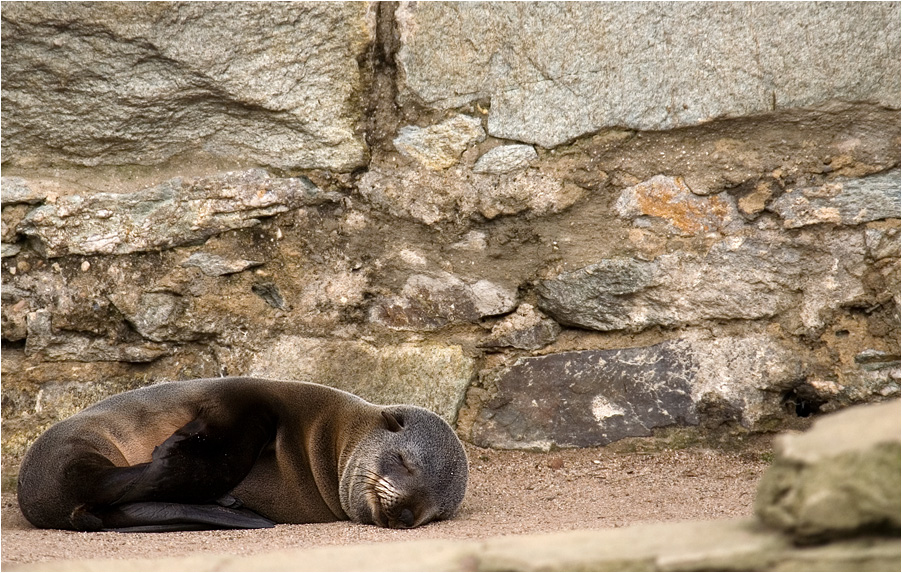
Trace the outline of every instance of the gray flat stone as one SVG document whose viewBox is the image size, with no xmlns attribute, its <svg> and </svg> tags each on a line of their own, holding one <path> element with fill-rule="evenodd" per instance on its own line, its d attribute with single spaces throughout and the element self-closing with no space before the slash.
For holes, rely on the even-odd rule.
<svg viewBox="0 0 902 573">
<path fill-rule="evenodd" d="M 427 408 L 453 424 L 475 370 L 474 360 L 465 355 L 460 346 L 428 344 L 404 344 L 379 347 L 363 342 L 284 336 L 275 340 L 255 355 L 248 374 L 264 377 L 310 381 L 338 388 L 358 395 L 371 402 L 379 404 L 412 404 Z"/>
<path fill-rule="evenodd" d="M 783 226 L 788 229 L 823 223 L 830 223 L 840 225 L 855 225 L 888 218 L 898 218 L 900 214 L 900 194 L 902 190 L 900 183 L 900 171 L 896 169 L 886 173 L 858 179 L 842 179 L 817 187 L 791 189 L 773 201 L 769 208 L 783 219 Z"/>
<path fill-rule="evenodd" d="M 6 243 L 0 243 L 0 258 L 4 258 L 14 256 L 20 252 L 21 248 L 19 245 Z"/>
<path fill-rule="evenodd" d="M 485 135 L 480 118 L 463 115 L 457 115 L 438 124 L 426 127 L 408 126 L 402 127 L 393 141 L 395 148 L 404 155 L 412 158 L 428 169 L 441 170 L 458 163 L 461 155 L 469 146 L 484 139 Z"/>
<path fill-rule="evenodd" d="M 370 310 L 370 321 L 393 329 L 427 331 L 436 330 L 451 324 L 477 321 L 483 317 L 506 314 L 516 307 L 517 292 L 485 280 L 481 280 L 470 283 L 450 273 L 444 273 L 433 276 L 417 274 L 409 277 L 400 294 L 379 298 Z"/>
<path fill-rule="evenodd" d="M 582 447 L 603 445 L 629 436 L 648 436 L 655 427 L 698 424 L 698 420 L 691 394 L 691 379 L 695 366 L 686 345 L 679 343 L 663 343 L 652 347 L 615 350 L 592 350 L 561 353 L 521 359 L 497 378 L 498 396 L 483 408 L 473 426 L 473 440 L 477 445 L 508 449 L 512 448 L 548 450 L 552 447 Z"/>
<path fill-rule="evenodd" d="M 0 177 L 0 202 L 4 206 L 21 203 L 25 203 L 30 204 L 39 203 L 46 198 L 46 192 L 29 185 L 28 181 L 20 177 Z"/>
<path fill-rule="evenodd" d="M 832 100 L 876 102 L 898 110 L 900 98 L 900 49 L 899 4 L 878 4 L 588 3 L 543 2 L 539 3 L 404 3 L 396 13 L 402 43 L 396 59 L 401 73 L 400 99 L 410 98 L 444 110 L 479 100 L 489 99 L 488 132 L 492 136 L 553 147 L 610 125 L 645 130 L 660 130 L 698 124 L 714 118 L 745 116 L 786 108 L 811 106 Z"/>
<path fill-rule="evenodd" d="M 642 330 L 656 325 L 668 327 L 686 326 L 713 319 L 738 319 L 751 320 L 770 317 L 786 311 L 797 313 L 805 328 L 813 330 L 824 326 L 824 312 L 837 309 L 845 302 L 850 303 L 866 293 L 861 279 L 853 270 L 855 264 L 863 264 L 866 250 L 862 233 L 851 231 L 833 233 L 820 242 L 808 236 L 798 240 L 771 232 L 745 238 L 731 237 L 715 243 L 704 255 L 683 251 L 662 255 L 651 261 L 628 258 L 609 259 L 538 282 L 536 290 L 540 309 L 562 324 L 598 330 Z"/>
<path fill-rule="evenodd" d="M 900 437 L 902 430 L 899 400 L 886 403 L 860 406 L 842 411 L 816 421 L 810 430 L 801 434 L 780 436 L 775 445 L 776 457 L 772 466 L 762 479 L 755 505 L 757 513 L 764 522 L 787 532 L 800 541 L 832 539 L 852 536 L 864 532 L 881 532 L 895 536 L 897 541 L 900 524 Z"/>
<path fill-rule="evenodd" d="M 473 171 L 478 173 L 503 174 L 524 169 L 532 162 L 538 159 L 538 155 L 532 145 L 503 145 L 492 149 L 481 156 L 474 165 Z"/>
<path fill-rule="evenodd" d="M 170 4 L 115 3 L 54 5 L 25 2 L 4 6 L 2 142 L 4 161 L 66 161 L 81 165 L 154 164 L 180 153 L 198 151 L 284 168 L 318 168 L 350 171 L 367 163 L 367 148 L 358 129 L 363 107 L 348 105 L 363 90 L 359 61 L 375 35 L 365 4 L 273 3 Z"/>
<path fill-rule="evenodd" d="M 39 353 L 50 361 L 104 362 L 109 361 L 142 363 L 151 362 L 159 358 L 173 353 L 174 349 L 171 345 L 144 341 L 129 343 L 72 331 L 56 332 L 52 327 L 50 311 L 42 309 L 27 314 L 27 335 L 25 353 L 31 355 Z"/>
<path fill-rule="evenodd" d="M 243 259 L 229 259 L 213 254 L 201 252 L 193 253 L 193 254 L 180 265 L 183 267 L 193 267 L 197 268 L 204 274 L 208 276 L 221 276 L 238 273 L 247 269 L 262 265 L 263 261 L 254 261 Z"/>
<path fill-rule="evenodd" d="M 46 257 L 57 257 L 72 254 L 122 254 L 168 248 L 204 239 L 224 231 L 258 225 L 261 217 L 268 217 L 305 205 L 312 205 L 337 200 L 338 194 L 322 192 L 306 178 L 272 178 L 263 170 L 250 170 L 242 172 L 230 172 L 209 177 L 189 179 L 177 178 L 148 189 L 126 194 L 96 193 L 85 197 L 78 195 L 61 197 L 53 204 L 42 205 L 29 212 L 18 228 L 18 232 L 36 239 L 35 245 Z"/>
</svg>

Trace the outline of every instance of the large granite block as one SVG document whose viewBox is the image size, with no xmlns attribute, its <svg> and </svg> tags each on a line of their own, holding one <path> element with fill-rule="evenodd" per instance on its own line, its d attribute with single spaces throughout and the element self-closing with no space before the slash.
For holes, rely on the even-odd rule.
<svg viewBox="0 0 902 573">
<path fill-rule="evenodd" d="M 811 106 L 832 100 L 868 101 L 898 108 L 900 97 L 900 20 L 898 3 L 593 3 L 565 2 L 481 3 L 409 3 L 403 3 L 396 14 L 402 45 L 397 57 L 402 79 L 400 97 L 422 101 L 436 108 L 453 108 L 474 101 L 489 100 L 488 131 L 491 136 L 553 147 L 610 125 L 645 130 L 658 130 L 698 124 L 714 118 L 752 115 L 783 108 Z"/>
<path fill-rule="evenodd" d="M 61 160 L 83 165 L 154 164 L 180 153 L 202 151 L 218 156 L 241 158 L 281 168 L 323 168 L 349 171 L 366 163 L 368 150 L 357 127 L 364 109 L 352 103 L 363 89 L 359 62 L 374 35 L 366 3 L 247 3 L 15 2 L 4 4 L 2 35 L 2 144 L 4 161 L 39 163 Z"/>
</svg>

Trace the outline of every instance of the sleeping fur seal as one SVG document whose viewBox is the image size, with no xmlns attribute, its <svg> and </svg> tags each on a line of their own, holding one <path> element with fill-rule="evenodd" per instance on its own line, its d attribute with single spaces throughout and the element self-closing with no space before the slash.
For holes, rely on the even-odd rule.
<svg viewBox="0 0 902 573">
<path fill-rule="evenodd" d="M 83 530 L 164 531 L 195 529 L 271 527 L 275 523 L 306 523 L 345 520 L 396 528 L 408 528 L 453 516 L 464 496 L 469 469 L 462 445 L 448 424 L 426 409 L 408 405 L 378 406 L 343 391 L 311 383 L 244 378 L 222 378 L 163 383 L 115 395 L 53 426 L 37 439 L 25 456 L 19 473 L 18 498 L 23 515 L 36 527 Z"/>
</svg>

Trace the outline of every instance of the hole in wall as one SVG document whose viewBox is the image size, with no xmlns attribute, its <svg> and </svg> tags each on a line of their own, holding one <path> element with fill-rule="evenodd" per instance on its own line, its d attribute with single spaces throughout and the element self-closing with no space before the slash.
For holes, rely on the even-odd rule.
<svg viewBox="0 0 902 573">
<path fill-rule="evenodd" d="M 807 384 L 799 384 L 785 393 L 782 400 L 782 404 L 787 414 L 803 418 L 809 417 L 820 412 L 820 408 L 826 401 L 820 398 L 814 388 Z"/>
</svg>

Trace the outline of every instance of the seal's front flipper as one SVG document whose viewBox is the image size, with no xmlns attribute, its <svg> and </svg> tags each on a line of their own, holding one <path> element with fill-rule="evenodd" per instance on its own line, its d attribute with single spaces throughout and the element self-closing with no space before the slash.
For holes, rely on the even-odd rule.
<svg viewBox="0 0 902 573">
<path fill-rule="evenodd" d="M 123 468 L 107 467 L 101 474 L 100 480 L 94 480 L 96 493 L 93 497 L 87 497 L 87 501 L 97 504 L 118 506 L 136 502 L 169 502 L 189 505 L 213 503 L 240 483 L 251 470 L 261 451 L 275 436 L 275 427 L 267 412 L 246 413 L 242 409 L 234 419 L 223 414 L 205 413 L 189 422 L 177 430 L 152 451 L 152 461 Z"/>
<path fill-rule="evenodd" d="M 247 529 L 270 528 L 274 526 L 274 522 L 248 509 L 235 509 L 212 504 L 187 504 L 156 502 L 137 502 L 117 505 L 99 514 L 103 524 L 102 530 L 122 532 L 158 532 L 192 530 L 225 529 Z"/>
</svg>

